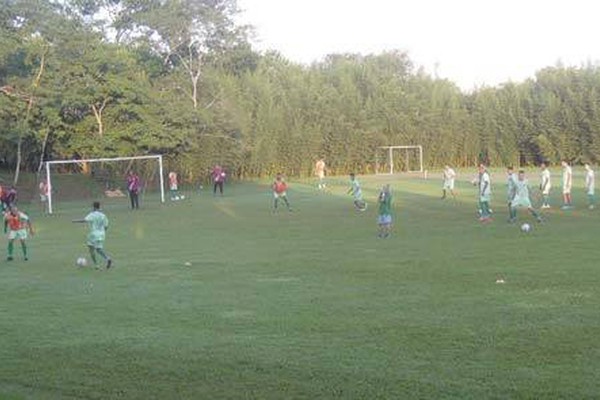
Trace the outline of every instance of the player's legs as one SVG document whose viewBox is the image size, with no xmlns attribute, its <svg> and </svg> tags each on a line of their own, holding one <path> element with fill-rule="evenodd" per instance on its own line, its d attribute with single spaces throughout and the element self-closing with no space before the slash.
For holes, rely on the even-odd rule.
<svg viewBox="0 0 600 400">
<path fill-rule="evenodd" d="M 95 250 L 106 262 L 106 268 L 108 269 L 111 267 L 112 263 L 112 259 L 106 253 L 102 247 L 96 247 Z"/>
<path fill-rule="evenodd" d="M 528 210 L 531 214 L 536 220 L 538 222 L 542 222 L 542 219 L 540 215 L 533 207 L 529 206 L 528 209 Z"/>
<path fill-rule="evenodd" d="M 286 205 L 287 209 L 290 211 L 291 211 L 291 207 L 286 194 L 283 194 L 282 197 L 283 200 Z"/>
<path fill-rule="evenodd" d="M 441 199 L 444 200 L 446 197 L 446 189 L 445 186 L 442 190 L 442 195 Z"/>
<path fill-rule="evenodd" d="M 595 195 L 591 193 L 588 193 L 588 208 L 590 209 L 594 209 L 595 207 Z"/>
<path fill-rule="evenodd" d="M 91 259 L 94 265 L 96 266 L 97 262 L 96 254 L 95 249 L 96 248 L 92 245 L 88 244 L 88 249 L 90 256 Z"/>
<path fill-rule="evenodd" d="M 480 218 L 482 221 L 489 220 L 491 216 L 491 214 L 489 206 L 489 201 L 487 200 L 481 200 L 480 203 L 481 214 L 481 218 Z"/>
<path fill-rule="evenodd" d="M 542 193 L 542 208 L 550 208 L 549 201 L 549 193 Z"/>
<path fill-rule="evenodd" d="M 12 261 L 13 259 L 14 243 L 14 239 L 9 239 L 7 247 L 7 261 Z"/>
<path fill-rule="evenodd" d="M 26 262 L 28 259 L 28 251 L 26 243 L 26 240 L 22 238 L 18 239 L 20 240 L 21 247 L 24 259 Z"/>
</svg>

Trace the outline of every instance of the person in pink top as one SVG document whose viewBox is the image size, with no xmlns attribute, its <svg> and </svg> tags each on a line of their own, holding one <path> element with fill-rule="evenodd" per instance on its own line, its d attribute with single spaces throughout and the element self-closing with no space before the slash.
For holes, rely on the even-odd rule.
<svg viewBox="0 0 600 400">
<path fill-rule="evenodd" d="M 127 189 L 129 194 L 131 205 L 131 209 L 139 209 L 139 200 L 140 180 L 138 175 L 134 172 L 130 170 L 127 176 Z"/>
<path fill-rule="evenodd" d="M 215 166 L 212 171 L 211 176 L 211 177 L 213 181 L 213 195 L 216 195 L 217 189 L 218 187 L 221 197 L 223 194 L 223 185 L 226 177 L 226 173 L 220 165 L 215 165 Z"/>
</svg>

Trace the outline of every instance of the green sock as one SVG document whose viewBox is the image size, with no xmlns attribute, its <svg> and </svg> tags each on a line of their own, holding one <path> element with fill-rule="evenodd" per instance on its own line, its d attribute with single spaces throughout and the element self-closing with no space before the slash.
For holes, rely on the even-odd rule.
<svg viewBox="0 0 600 400">
<path fill-rule="evenodd" d="M 21 241 L 21 246 L 24 257 L 25 258 L 29 257 L 27 255 L 27 247 L 25 242 L 23 241 Z"/>
<path fill-rule="evenodd" d="M 517 215 L 517 211 L 516 207 L 512 207 L 511 210 L 511 219 L 516 219 Z"/>
<path fill-rule="evenodd" d="M 90 256 L 94 264 L 98 263 L 97 262 L 96 258 L 95 249 L 93 247 L 89 246 L 89 250 Z"/>
<path fill-rule="evenodd" d="M 14 241 L 10 240 L 8 244 L 8 257 L 13 257 L 14 243 Z"/>
</svg>

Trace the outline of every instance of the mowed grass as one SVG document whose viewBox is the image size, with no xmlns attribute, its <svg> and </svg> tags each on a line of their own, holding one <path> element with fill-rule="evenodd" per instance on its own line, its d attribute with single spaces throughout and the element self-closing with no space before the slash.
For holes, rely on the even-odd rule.
<svg viewBox="0 0 600 400">
<path fill-rule="evenodd" d="M 364 214 L 354 211 L 343 180 L 334 181 L 327 193 L 318 192 L 307 182 L 292 182 L 289 197 L 295 211 L 272 214 L 268 181 L 226 186 L 226 197 L 214 199 L 210 193 L 188 193 L 187 200 L 163 205 L 148 197 L 139 212 L 128 211 L 125 198 L 107 201 L 106 212 L 112 222 L 105 249 L 115 258 L 115 270 L 77 269 L 75 259 L 85 254 L 85 227 L 69 222 L 88 213 L 88 203 L 57 204 L 58 214 L 46 218 L 31 210 L 39 234 L 30 242 L 31 261 L 0 262 L 0 397 L 11 399 L 227 399 L 524 398 L 595 398 L 600 392 L 599 212 L 585 209 L 582 187 L 575 188 L 576 209 L 565 213 L 556 209 L 544 214 L 548 222 L 523 235 L 517 226 L 506 224 L 504 180 L 495 182 L 494 223 L 482 225 L 476 221 L 475 189 L 463 181 L 458 183 L 459 198 L 440 201 L 440 181 L 405 177 L 363 177 L 362 182 L 370 207 Z M 376 238 L 376 188 L 389 181 L 395 196 L 395 227 L 393 237 L 384 240 Z M 520 220 L 534 222 L 521 211 Z"/>
</svg>

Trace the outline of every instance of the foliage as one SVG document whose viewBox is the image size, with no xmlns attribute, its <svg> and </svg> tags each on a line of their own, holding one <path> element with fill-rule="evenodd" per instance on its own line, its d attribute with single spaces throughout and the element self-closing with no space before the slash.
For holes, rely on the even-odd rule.
<svg viewBox="0 0 600 400">
<path fill-rule="evenodd" d="M 432 167 L 448 164 L 463 166 L 485 161 L 494 165 L 555 163 L 564 158 L 576 163 L 600 160 L 600 67 L 591 64 L 572 69 L 559 65 L 541 70 L 531 80 L 463 92 L 452 82 L 430 76 L 414 66 L 405 52 L 389 52 L 376 55 L 336 54 L 310 66 L 293 64 L 276 52 L 256 53 L 248 41 L 248 28 L 235 23 L 237 8 L 235 0 L 156 0 L 51 1 L 0 0 L 0 89 L 0 155 L 6 165 L 36 170 L 44 159 L 163 153 L 174 167 L 191 176 L 205 174 L 213 163 L 223 163 L 234 176 L 263 176 L 281 172 L 291 175 L 310 175 L 315 159 L 325 157 L 330 173 L 373 172 L 376 148 L 382 145 L 421 144 L 425 149 L 425 165 Z"/>
</svg>

